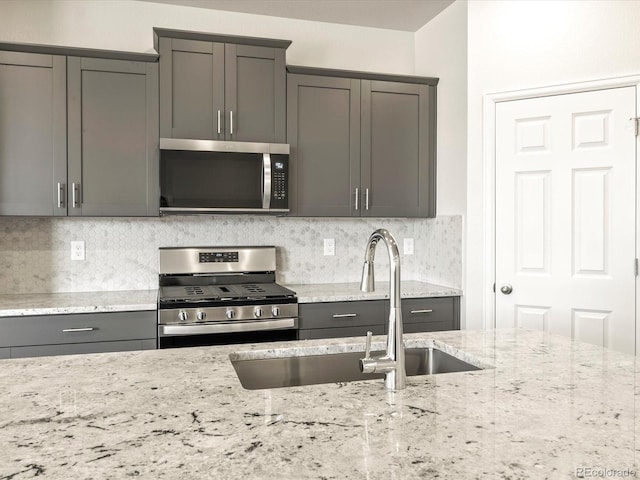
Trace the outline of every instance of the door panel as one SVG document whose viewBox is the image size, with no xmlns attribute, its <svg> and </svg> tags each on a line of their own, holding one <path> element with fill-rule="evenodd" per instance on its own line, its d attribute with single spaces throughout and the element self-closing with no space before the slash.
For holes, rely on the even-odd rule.
<svg viewBox="0 0 640 480">
<path fill-rule="evenodd" d="M 635 247 L 635 149 L 636 139 L 630 118 L 635 116 L 636 88 L 630 87 L 498 103 L 496 110 L 496 327 L 521 326 L 565 334 L 575 339 L 634 354 L 635 349 L 635 280 L 634 269 Z M 503 293 L 501 288 L 509 284 L 514 288 L 512 293 Z"/>
<path fill-rule="evenodd" d="M 285 117 L 286 87 L 285 53 L 284 49 L 243 45 L 225 44 L 225 102 L 227 111 L 226 118 L 227 123 L 226 140 L 274 143 L 284 143 L 286 139 L 286 121 Z M 233 112 L 233 129 L 231 123 L 231 112 Z"/>
<path fill-rule="evenodd" d="M 292 186 L 291 207 L 298 216 L 359 216 L 362 209 L 362 202 L 355 203 L 355 193 L 360 186 L 360 81 L 328 77 L 316 77 L 290 74 L 288 86 L 288 140 L 291 146 L 291 170 Z"/>
<path fill-rule="evenodd" d="M 67 174 L 66 167 L 66 58 L 57 56 L 10 52 L 0 52 L 0 215 L 35 215 L 39 216 L 66 215 L 64 195 Z"/>
</svg>

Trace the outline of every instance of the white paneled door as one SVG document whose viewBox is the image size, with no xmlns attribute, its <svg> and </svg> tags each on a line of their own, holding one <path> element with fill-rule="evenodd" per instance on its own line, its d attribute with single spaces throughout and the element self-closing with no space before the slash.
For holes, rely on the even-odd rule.
<svg viewBox="0 0 640 480">
<path fill-rule="evenodd" d="M 519 326 L 564 334 L 578 340 L 633 354 L 635 350 L 636 137 L 632 118 L 636 116 L 636 87 L 626 87 L 505 102 L 496 104 L 496 328 Z"/>
</svg>

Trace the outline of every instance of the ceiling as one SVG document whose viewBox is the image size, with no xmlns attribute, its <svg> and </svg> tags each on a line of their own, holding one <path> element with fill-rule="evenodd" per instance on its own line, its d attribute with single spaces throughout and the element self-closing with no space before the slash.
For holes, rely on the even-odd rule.
<svg viewBox="0 0 640 480">
<path fill-rule="evenodd" d="M 455 0 L 141 0 L 151 2 L 254 14 L 333 23 L 415 32 L 451 4 Z"/>
</svg>

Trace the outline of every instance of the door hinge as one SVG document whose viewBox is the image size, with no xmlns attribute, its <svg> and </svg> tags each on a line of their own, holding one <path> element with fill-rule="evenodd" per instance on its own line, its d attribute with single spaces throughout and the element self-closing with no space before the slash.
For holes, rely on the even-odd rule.
<svg viewBox="0 0 640 480">
<path fill-rule="evenodd" d="M 496 285 L 494 282 L 493 287 L 493 291 L 495 294 L 496 290 Z"/>
<path fill-rule="evenodd" d="M 640 117 L 632 117 L 629 119 L 634 121 L 635 129 L 635 135 L 636 137 L 639 136 L 640 128 Z"/>
<path fill-rule="evenodd" d="M 637 257 L 634 261 L 634 273 L 636 277 L 638 276 L 639 272 L 639 262 Z"/>
</svg>

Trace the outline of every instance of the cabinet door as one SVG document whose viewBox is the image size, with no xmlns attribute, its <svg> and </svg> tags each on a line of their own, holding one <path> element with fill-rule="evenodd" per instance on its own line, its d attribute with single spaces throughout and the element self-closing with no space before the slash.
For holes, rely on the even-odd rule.
<svg viewBox="0 0 640 480">
<path fill-rule="evenodd" d="M 284 143 L 286 139 L 286 82 L 285 49 L 245 45 L 225 44 L 225 93 L 226 119 L 228 127 L 225 131 L 227 140 L 273 143 Z"/>
<path fill-rule="evenodd" d="M 360 190 L 360 80 L 306 75 L 289 75 L 287 85 L 288 133 L 287 138 L 290 145 L 291 201 L 292 214 L 300 216 L 322 216 L 341 217 L 359 215 L 362 207 L 357 196 Z"/>
<path fill-rule="evenodd" d="M 68 163 L 69 173 L 68 214 L 90 216 L 158 216 L 158 182 L 159 174 L 157 64 L 153 63 L 87 58 L 68 57 L 68 114 L 69 142 Z"/>
<path fill-rule="evenodd" d="M 0 359 L 6 359 L 10 358 L 10 348 L 0 348 Z"/>
<path fill-rule="evenodd" d="M 459 317 L 459 297 L 433 297 L 431 298 L 424 298 L 402 299 L 402 310 L 404 333 L 412 333 L 451 330 L 456 330 L 460 328 Z"/>
<path fill-rule="evenodd" d="M 67 215 L 64 195 L 67 174 L 66 127 L 66 57 L 47 55 L 1 51 L 0 56 L 0 215 L 35 215 L 40 216 Z"/>
<path fill-rule="evenodd" d="M 364 191 L 364 216 L 435 217 L 435 88 L 424 85 L 362 80 L 362 187 Z"/>
<path fill-rule="evenodd" d="M 160 60 L 160 107 L 161 115 L 160 125 L 161 137 L 174 138 L 224 140 L 224 43 L 165 38 L 160 38 L 159 48 Z"/>
</svg>

